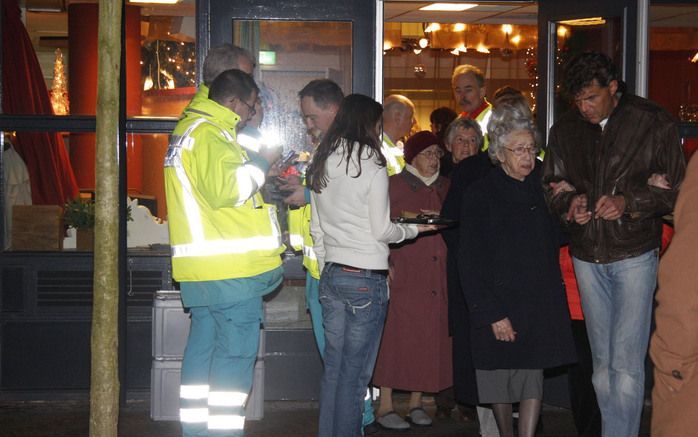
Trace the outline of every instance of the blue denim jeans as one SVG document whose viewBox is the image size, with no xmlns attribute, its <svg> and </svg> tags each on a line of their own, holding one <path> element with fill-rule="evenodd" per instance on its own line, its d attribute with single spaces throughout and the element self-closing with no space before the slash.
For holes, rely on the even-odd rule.
<svg viewBox="0 0 698 437">
<path fill-rule="evenodd" d="M 319 280 L 314 278 L 307 272 L 306 279 L 306 304 L 311 317 L 312 328 L 318 349 L 322 358 L 324 356 L 325 344 L 325 336 L 322 315 L 322 307 L 319 298 Z M 371 424 L 375 419 L 372 403 L 372 399 L 367 393 L 365 400 L 362 421 L 363 426 Z"/>
<path fill-rule="evenodd" d="M 348 268 L 329 262 L 322 272 L 320 283 L 320 301 L 322 306 L 326 341 L 324 357 L 324 370 L 321 383 L 319 423 L 319 437 L 360 437 L 362 433 L 362 417 L 366 388 L 372 375 L 378 351 L 388 304 L 387 287 L 387 279 L 385 275 L 369 270 Z"/>
<path fill-rule="evenodd" d="M 658 251 L 653 250 L 636 257 L 606 264 L 589 263 L 573 258 L 592 353 L 593 369 L 592 380 L 602 415 L 602 437 L 634 437 L 638 435 L 644 399 L 644 365 L 648 347 L 653 299 L 656 283 Z"/>
</svg>

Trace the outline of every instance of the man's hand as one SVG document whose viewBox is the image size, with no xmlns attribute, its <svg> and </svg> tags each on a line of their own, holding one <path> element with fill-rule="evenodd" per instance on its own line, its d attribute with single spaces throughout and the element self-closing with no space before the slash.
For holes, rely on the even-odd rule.
<svg viewBox="0 0 698 437">
<path fill-rule="evenodd" d="M 591 213 L 588 209 L 588 200 L 586 194 L 581 194 L 573 197 L 568 211 L 566 217 L 566 221 L 574 221 L 579 224 L 583 225 L 587 223 L 591 220 Z"/>
<path fill-rule="evenodd" d="M 291 174 L 283 178 L 278 178 L 282 182 L 279 186 L 280 189 L 286 191 L 291 191 L 295 190 L 298 186 L 302 185 L 300 176 Z"/>
<path fill-rule="evenodd" d="M 626 204 L 625 199 L 622 195 L 605 195 L 598 199 L 595 208 L 595 218 L 599 218 L 610 221 L 620 219 L 624 213 Z"/>
<path fill-rule="evenodd" d="M 302 206 L 306 204 L 305 192 L 305 188 L 303 185 L 299 185 L 292 189 L 292 193 L 283 199 L 283 200 L 287 205 Z M 281 189 L 284 189 L 284 191 L 288 191 L 284 187 L 289 185 L 284 186 L 280 186 Z"/>
<path fill-rule="evenodd" d="M 514 331 L 510 321 L 507 317 L 503 319 L 491 324 L 493 333 L 496 339 L 500 341 L 514 342 L 516 338 L 516 332 Z"/>
</svg>

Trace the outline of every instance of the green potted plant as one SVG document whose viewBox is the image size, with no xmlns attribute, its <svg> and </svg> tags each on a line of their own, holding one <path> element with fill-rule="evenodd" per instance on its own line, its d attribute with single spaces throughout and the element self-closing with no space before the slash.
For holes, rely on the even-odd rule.
<svg viewBox="0 0 698 437">
<path fill-rule="evenodd" d="M 83 251 L 92 251 L 94 242 L 95 208 L 94 201 L 90 199 L 86 200 L 76 198 L 67 202 L 64 206 L 64 224 L 76 228 L 76 249 Z"/>
</svg>

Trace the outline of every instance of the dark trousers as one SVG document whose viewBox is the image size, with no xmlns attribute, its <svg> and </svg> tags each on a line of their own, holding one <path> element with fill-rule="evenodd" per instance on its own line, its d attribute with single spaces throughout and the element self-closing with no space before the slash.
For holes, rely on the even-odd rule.
<svg viewBox="0 0 698 437">
<path fill-rule="evenodd" d="M 578 363 L 570 367 L 568 372 L 571 407 L 575 423 L 579 436 L 588 437 L 596 437 L 601 436 L 601 415 L 592 382 L 593 367 L 591 353 L 584 320 L 572 320 L 572 331 L 577 353 Z"/>
</svg>

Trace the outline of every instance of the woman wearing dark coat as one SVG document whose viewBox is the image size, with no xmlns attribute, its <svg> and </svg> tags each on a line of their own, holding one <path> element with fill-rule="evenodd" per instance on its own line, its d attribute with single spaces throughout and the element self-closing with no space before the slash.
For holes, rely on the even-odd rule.
<svg viewBox="0 0 698 437">
<path fill-rule="evenodd" d="M 468 314 L 460 283 L 457 260 L 459 237 L 459 227 L 453 227 L 442 230 L 441 234 L 447 246 L 447 275 L 449 330 L 453 343 L 453 379 L 455 400 L 460 403 L 474 406 L 478 404 L 477 393 L 477 386 L 475 380 L 475 370 L 472 363 Z M 477 153 L 464 159 L 457 163 L 450 175 L 451 183 L 441 211 L 441 216 L 450 219 L 459 220 L 463 195 L 468 187 L 474 182 L 486 175 L 493 166 L 486 152 Z M 458 119 L 458 123 L 467 123 L 476 140 L 477 150 L 482 147 L 484 140 L 478 123 L 470 119 Z M 456 124 L 451 124 L 444 138 L 446 142 L 452 142 L 457 131 Z"/>
<path fill-rule="evenodd" d="M 535 127 L 530 119 L 510 106 L 504 105 L 495 109 L 488 127 L 490 159 L 497 165 L 484 178 L 472 184 L 464 196 L 461 210 L 459 255 L 458 260 L 461 283 L 469 311 L 472 354 L 475 367 L 479 401 L 492 404 L 501 437 L 513 436 L 512 403 L 519 403 L 519 437 L 534 437 L 542 399 L 543 369 L 574 362 L 575 355 L 558 258 L 559 246 L 551 217 L 546 207 L 538 173 L 535 169 L 537 146 Z"/>
</svg>

